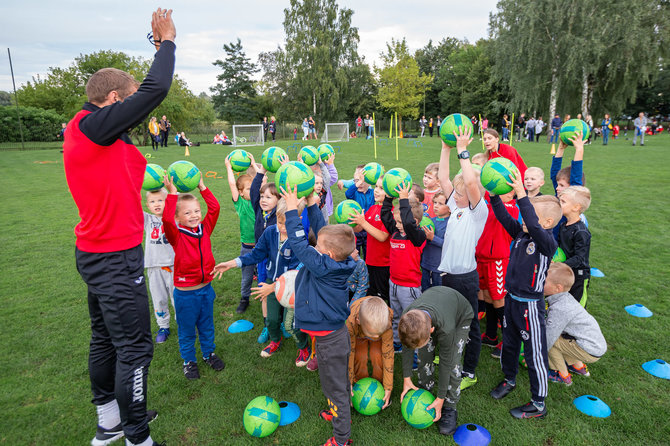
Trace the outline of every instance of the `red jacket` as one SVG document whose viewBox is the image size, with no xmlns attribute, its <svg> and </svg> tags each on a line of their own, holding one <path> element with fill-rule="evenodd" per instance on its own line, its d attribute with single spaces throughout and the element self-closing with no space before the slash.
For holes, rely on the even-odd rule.
<svg viewBox="0 0 670 446">
<path fill-rule="evenodd" d="M 122 251 L 142 244 L 144 219 L 141 203 L 141 188 L 147 161 L 137 148 L 120 138 L 106 146 L 96 144 L 80 130 L 80 120 L 90 114 L 91 110 L 82 110 L 75 115 L 68 125 L 63 144 L 65 174 L 68 186 L 79 211 L 80 221 L 75 228 L 76 245 L 81 251 L 97 253 Z"/>
<path fill-rule="evenodd" d="M 489 212 L 484 229 L 477 243 L 475 257 L 478 262 L 484 262 L 502 259 L 510 257 L 510 246 L 513 239 L 498 220 L 493 212 L 491 204 L 487 203 Z M 516 220 L 518 220 L 519 214 L 519 210 L 514 199 L 504 204 L 508 213 Z"/>
<path fill-rule="evenodd" d="M 217 200 L 209 189 L 204 189 L 201 194 L 207 206 L 207 212 L 202 222 L 194 229 L 182 227 L 175 222 L 177 195 L 169 194 L 166 200 L 162 219 L 166 236 L 175 251 L 174 269 L 174 285 L 178 287 L 189 287 L 212 281 L 210 273 L 216 264 L 213 256 L 210 237 L 218 219 L 220 207 Z"/>
<path fill-rule="evenodd" d="M 499 147 L 497 152 L 490 152 L 488 160 L 498 157 L 503 157 L 508 159 L 514 163 L 520 172 L 521 176 L 521 180 L 523 181 L 527 167 L 525 163 L 521 157 L 518 153 L 516 149 L 511 146 L 506 144 L 500 143 Z"/>
</svg>

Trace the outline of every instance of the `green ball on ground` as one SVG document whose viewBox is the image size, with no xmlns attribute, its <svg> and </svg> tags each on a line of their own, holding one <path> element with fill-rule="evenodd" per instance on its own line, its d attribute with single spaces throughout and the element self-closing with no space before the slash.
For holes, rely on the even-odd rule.
<svg viewBox="0 0 670 446">
<path fill-rule="evenodd" d="M 384 170 L 382 166 L 378 163 L 374 162 L 371 162 L 366 164 L 363 168 L 364 181 L 372 186 L 376 186 L 377 182 L 384 174 Z"/>
<path fill-rule="evenodd" d="M 231 152 L 228 156 L 232 169 L 237 172 L 242 172 L 249 168 L 251 164 L 251 159 L 248 152 L 244 150 L 240 149 L 236 149 Z"/>
<path fill-rule="evenodd" d="M 259 396 L 250 401 L 244 410 L 243 423 L 245 430 L 251 435 L 255 437 L 262 438 L 271 434 L 276 430 L 279 425 L 281 414 L 280 406 L 277 401 L 270 397 L 266 396 Z"/>
<path fill-rule="evenodd" d="M 334 211 L 334 216 L 337 223 L 343 224 L 347 224 L 353 227 L 357 225 L 349 221 L 349 218 L 355 213 L 363 213 L 363 209 L 358 202 L 354 200 L 348 199 L 339 203 L 336 207 Z"/>
<path fill-rule="evenodd" d="M 573 143 L 570 139 L 574 137 L 577 132 L 582 132 L 582 140 L 585 141 L 589 138 L 590 133 L 590 129 L 587 123 L 580 119 L 572 119 L 567 121 L 561 126 L 559 135 L 561 140 L 568 145 L 573 146 Z"/>
<path fill-rule="evenodd" d="M 281 165 L 281 160 L 288 155 L 285 150 L 279 147 L 272 146 L 265 150 L 261 156 L 261 163 L 265 169 L 269 172 L 276 173 Z"/>
<path fill-rule="evenodd" d="M 167 172 L 178 191 L 182 193 L 189 192 L 198 187 L 202 175 L 200 171 L 192 162 L 181 160 L 173 163 L 168 167 L 168 172 Z"/>
<path fill-rule="evenodd" d="M 318 146 L 318 152 L 322 161 L 326 161 L 329 157 L 335 153 L 333 147 L 329 144 L 325 143 Z"/>
<path fill-rule="evenodd" d="M 430 228 L 434 233 L 435 229 L 435 226 L 433 222 L 430 217 L 424 215 L 421 221 L 420 222 L 420 227 L 424 228 Z"/>
<path fill-rule="evenodd" d="M 439 129 L 439 134 L 442 139 L 449 147 L 456 147 L 456 137 L 453 133 L 459 134 L 459 127 L 463 127 L 464 134 L 469 128 L 471 135 L 474 134 L 474 128 L 469 118 L 465 115 L 459 113 L 455 113 L 448 116 L 444 119 Z"/>
<path fill-rule="evenodd" d="M 355 410 L 364 415 L 374 415 L 381 411 L 384 404 L 384 396 L 385 392 L 382 384 L 374 378 L 366 377 L 356 382 L 353 386 L 353 391 L 352 402 Z"/>
<path fill-rule="evenodd" d="M 310 167 L 301 162 L 295 161 L 290 161 L 281 166 L 277 171 L 275 177 L 275 182 L 277 188 L 280 192 L 282 188 L 287 191 L 296 187 L 297 187 L 297 194 L 299 198 L 305 197 L 312 193 L 314 188 L 315 178 L 314 174 Z"/>
<path fill-rule="evenodd" d="M 164 179 L 166 172 L 160 165 L 148 163 L 146 167 L 142 188 L 148 191 L 154 191 L 159 189 L 163 187 L 164 183 Z"/>
<path fill-rule="evenodd" d="M 395 168 L 388 170 L 384 175 L 382 182 L 383 187 L 386 194 L 392 197 L 398 197 L 398 193 L 395 188 L 402 183 L 406 181 L 411 189 L 412 183 L 412 179 L 409 173 L 405 169 L 401 168 Z"/>
<path fill-rule="evenodd" d="M 300 151 L 298 155 L 298 160 L 304 163 L 309 166 L 311 166 L 318 163 L 320 159 L 320 155 L 318 150 L 312 146 L 304 146 Z"/>
<path fill-rule="evenodd" d="M 558 247 L 552 258 L 552 262 L 556 262 L 558 263 L 565 262 L 567 258 L 565 252 L 559 247 Z"/>
<path fill-rule="evenodd" d="M 496 195 L 502 195 L 511 191 L 513 187 L 506 183 L 511 181 L 510 174 L 518 175 L 518 171 L 514 163 L 508 159 L 503 157 L 498 157 L 490 160 L 485 164 L 481 171 L 480 180 L 485 189 Z"/>
<path fill-rule="evenodd" d="M 435 414 L 435 409 L 427 410 L 427 407 L 434 403 L 435 397 L 429 392 L 422 389 L 410 390 L 404 397 L 401 407 L 401 412 L 403 417 L 409 425 L 417 429 L 423 429 L 432 425 Z"/>
</svg>

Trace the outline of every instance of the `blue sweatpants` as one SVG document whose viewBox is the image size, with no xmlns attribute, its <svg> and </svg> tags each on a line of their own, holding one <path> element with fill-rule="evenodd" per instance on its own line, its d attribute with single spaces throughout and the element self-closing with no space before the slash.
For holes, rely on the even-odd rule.
<svg viewBox="0 0 670 446">
<path fill-rule="evenodd" d="M 196 327 L 200 342 L 201 350 L 203 357 L 208 357 L 215 349 L 215 332 L 213 318 L 213 303 L 216 296 L 211 284 L 207 284 L 204 288 L 186 291 L 175 288 L 174 293 L 174 304 L 177 318 L 179 347 L 181 356 L 184 362 L 196 362 L 196 351 L 195 347 L 196 335 Z"/>
</svg>

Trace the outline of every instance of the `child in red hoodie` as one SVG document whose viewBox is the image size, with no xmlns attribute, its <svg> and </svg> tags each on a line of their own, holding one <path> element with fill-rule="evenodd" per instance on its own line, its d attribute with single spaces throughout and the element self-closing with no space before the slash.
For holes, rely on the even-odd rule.
<svg viewBox="0 0 670 446">
<path fill-rule="evenodd" d="M 203 360 L 216 371 L 224 370 L 225 364 L 215 353 L 215 332 L 213 318 L 213 302 L 216 296 L 210 283 L 213 278 L 210 274 L 215 264 L 212 252 L 210 237 L 218 218 L 220 207 L 217 200 L 201 179 L 198 188 L 207 206 L 207 213 L 203 219 L 201 215 L 200 203 L 193 194 L 177 194 L 177 189 L 168 176 L 165 176 L 165 186 L 169 192 L 162 217 L 165 235 L 175 251 L 174 268 L 174 303 L 178 327 L 179 350 L 184 362 L 183 371 L 186 378 L 192 380 L 200 378 L 196 357 L 195 342 L 197 328 Z"/>
<path fill-rule="evenodd" d="M 486 330 L 482 337 L 482 344 L 496 348 L 491 355 L 496 358 L 500 358 L 501 345 L 498 341 L 497 333 L 498 325 L 498 320 L 502 323 L 504 313 L 505 281 L 510 255 L 510 246 L 513 240 L 495 216 L 491 208 L 490 199 L 487 193 L 489 214 L 482 234 L 479 239 L 476 247 L 475 256 L 477 263 L 477 270 L 479 275 L 480 299 L 486 302 Z M 514 219 L 518 220 L 519 210 L 514 199 L 515 191 L 500 196 L 506 210 Z"/>
</svg>

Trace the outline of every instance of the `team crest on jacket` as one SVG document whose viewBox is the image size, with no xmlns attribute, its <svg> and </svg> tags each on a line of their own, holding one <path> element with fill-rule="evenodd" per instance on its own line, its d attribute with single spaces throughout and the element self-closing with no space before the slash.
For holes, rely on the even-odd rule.
<svg viewBox="0 0 670 446">
<path fill-rule="evenodd" d="M 529 340 L 529 335 L 527 331 L 523 330 L 521 330 L 520 333 L 521 336 L 524 341 L 525 341 Z"/>
<path fill-rule="evenodd" d="M 530 242 L 527 247 L 526 251 L 527 255 L 532 255 L 534 254 L 536 249 L 535 244 L 534 242 Z"/>
<path fill-rule="evenodd" d="M 463 213 L 465 212 L 461 211 L 457 214 L 457 217 L 456 215 L 457 220 L 460 220 L 463 215 Z"/>
</svg>

